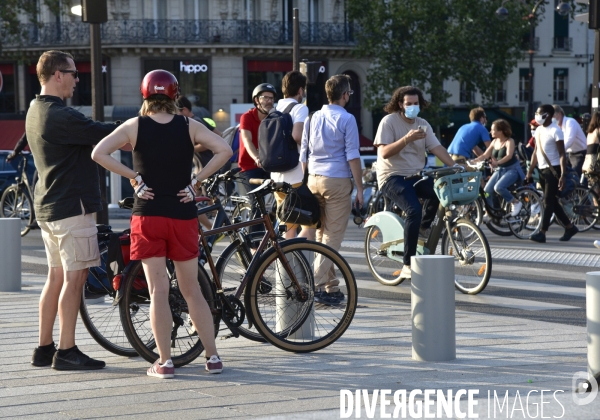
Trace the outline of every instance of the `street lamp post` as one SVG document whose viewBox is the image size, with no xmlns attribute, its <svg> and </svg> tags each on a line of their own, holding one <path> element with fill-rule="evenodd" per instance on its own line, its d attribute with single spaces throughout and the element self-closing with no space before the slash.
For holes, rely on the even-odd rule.
<svg viewBox="0 0 600 420">
<path fill-rule="evenodd" d="M 533 58 L 535 51 L 535 23 L 539 6 L 547 2 L 544 0 L 538 0 L 529 15 L 524 18 L 528 20 L 530 28 L 529 45 L 529 77 L 527 121 L 531 121 L 534 117 L 533 100 L 533 83 L 534 79 L 533 72 Z M 555 9 L 559 15 L 566 16 L 571 10 L 571 6 L 567 3 L 561 0 L 561 1 Z M 496 15 L 502 20 L 508 16 L 508 11 L 503 5 L 509 0 L 503 0 L 501 7 L 496 10 Z M 518 0 L 523 4 L 524 0 Z"/>
</svg>

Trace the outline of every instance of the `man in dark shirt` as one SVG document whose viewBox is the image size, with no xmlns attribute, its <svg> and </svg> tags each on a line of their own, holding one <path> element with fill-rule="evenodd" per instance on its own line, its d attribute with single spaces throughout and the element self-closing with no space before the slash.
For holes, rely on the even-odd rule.
<svg viewBox="0 0 600 420">
<path fill-rule="evenodd" d="M 39 311 L 40 329 L 39 346 L 34 351 L 31 363 L 35 366 L 47 366 L 51 364 L 56 370 L 87 370 L 104 368 L 105 363 L 88 357 L 75 346 L 75 327 L 83 289 L 88 273 L 88 268 L 100 265 L 94 213 L 102 209 L 97 165 L 91 158 L 92 147 L 118 126 L 93 121 L 65 104 L 65 100 L 72 97 L 79 79 L 73 58 L 70 54 L 59 51 L 47 51 L 41 55 L 36 68 L 42 90 L 26 115 L 26 133 L 34 158 L 39 177 L 35 190 L 34 207 L 46 249 L 49 268 L 48 278 L 40 298 Z M 53 327 L 58 311 L 60 322 L 60 338 L 57 352 L 53 339 Z"/>
</svg>

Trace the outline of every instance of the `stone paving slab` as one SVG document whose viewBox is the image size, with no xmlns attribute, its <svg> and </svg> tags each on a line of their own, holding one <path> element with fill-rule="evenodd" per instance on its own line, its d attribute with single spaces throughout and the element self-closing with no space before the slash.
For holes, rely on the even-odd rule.
<svg viewBox="0 0 600 420">
<path fill-rule="evenodd" d="M 508 392 L 513 402 L 515 393 L 542 389 L 565 390 L 565 418 L 599 418 L 588 415 L 600 412 L 600 396 L 589 406 L 580 407 L 573 403 L 570 390 L 574 372 L 586 370 L 586 330 L 581 327 L 461 311 L 456 312 L 457 360 L 442 363 L 418 362 L 411 359 L 410 303 L 361 298 L 354 321 L 344 336 L 328 348 L 309 354 L 295 354 L 284 352 L 264 343 L 256 343 L 241 338 L 217 339 L 217 345 L 225 363 L 225 372 L 220 375 L 207 375 L 200 359 L 177 371 L 175 380 L 158 380 L 144 375 L 149 364 L 140 358 L 125 358 L 108 353 L 93 341 L 80 322 L 77 329 L 78 344 L 84 352 L 108 362 L 107 369 L 93 372 L 59 372 L 46 368 L 34 368 L 29 365 L 32 350 L 37 344 L 37 308 L 43 277 L 29 276 L 30 289 L 19 293 L 0 293 L 0 356 L 12 363 L 0 365 L 0 418 L 54 419 L 95 418 L 162 419 L 166 418 L 207 419 L 243 417 L 302 419 L 339 418 L 340 389 L 389 389 L 393 390 L 438 389 L 442 390 L 479 389 L 480 413 L 485 414 L 487 391 Z"/>
</svg>

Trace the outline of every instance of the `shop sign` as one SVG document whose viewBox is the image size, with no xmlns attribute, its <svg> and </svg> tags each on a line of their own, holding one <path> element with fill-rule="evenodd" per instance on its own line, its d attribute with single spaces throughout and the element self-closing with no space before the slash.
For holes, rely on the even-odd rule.
<svg viewBox="0 0 600 420">
<path fill-rule="evenodd" d="M 188 74 L 202 72 L 207 72 L 209 67 L 205 64 L 186 64 L 182 61 L 180 61 L 180 71 L 188 73 Z"/>
</svg>

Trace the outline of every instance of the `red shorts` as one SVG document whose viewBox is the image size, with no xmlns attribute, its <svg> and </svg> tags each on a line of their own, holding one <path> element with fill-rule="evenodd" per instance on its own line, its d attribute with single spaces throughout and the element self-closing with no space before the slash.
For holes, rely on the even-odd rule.
<svg viewBox="0 0 600 420">
<path fill-rule="evenodd" d="M 131 221 L 131 239 L 130 256 L 132 260 L 141 260 L 153 257 L 164 257 L 176 261 L 185 261 L 197 258 L 199 254 L 198 235 L 198 223 L 197 219 L 184 220 L 169 218 L 160 216 L 132 216 Z"/>
</svg>

